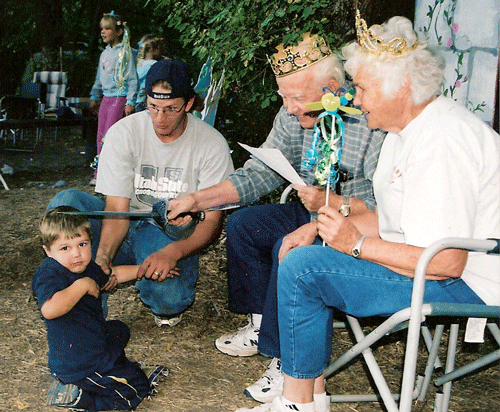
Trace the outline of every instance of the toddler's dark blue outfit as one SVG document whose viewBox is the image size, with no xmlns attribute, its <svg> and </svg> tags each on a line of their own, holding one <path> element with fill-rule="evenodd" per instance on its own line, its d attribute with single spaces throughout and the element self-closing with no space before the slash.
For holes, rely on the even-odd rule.
<svg viewBox="0 0 500 412">
<path fill-rule="evenodd" d="M 73 407 L 93 411 L 118 409 L 123 410 L 132 410 L 149 394 L 152 388 L 148 378 L 137 363 L 130 362 L 125 356 L 124 349 L 130 337 L 130 331 L 127 325 L 117 320 L 108 321 L 104 319 L 101 300 L 86 294 L 67 314 L 54 319 L 45 319 L 49 348 L 48 365 L 53 375 L 64 384 L 75 384 L 81 391 Z M 90 276 L 101 288 L 109 278 L 96 263 L 91 261 L 85 271 L 79 274 L 71 272 L 52 258 L 47 257 L 35 274 L 32 281 L 32 289 L 40 307 L 56 293 L 65 289 L 78 279 Z"/>
</svg>

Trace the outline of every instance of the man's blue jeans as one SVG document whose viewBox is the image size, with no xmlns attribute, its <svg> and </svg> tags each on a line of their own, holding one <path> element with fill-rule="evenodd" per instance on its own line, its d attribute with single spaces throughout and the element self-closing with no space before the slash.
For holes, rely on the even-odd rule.
<svg viewBox="0 0 500 412">
<path fill-rule="evenodd" d="M 161 283 L 144 278 L 137 282 L 136 286 L 140 293 L 141 300 L 157 315 L 175 315 L 185 310 L 195 300 L 195 286 L 198 275 L 198 256 L 192 256 L 178 261 L 178 266 L 181 270 L 181 276 L 166 279 Z M 175 241 L 170 238 L 153 220 L 130 220 L 130 229 L 113 261 L 113 265 L 134 264 L 140 264 L 152 253 Z M 48 209 L 63 205 L 71 206 L 81 211 L 96 211 L 104 209 L 105 203 L 102 199 L 77 190 L 70 189 L 59 193 L 49 202 Z M 92 256 L 95 257 L 100 238 L 101 226 L 101 219 L 89 219 L 91 227 L 92 251 Z"/>
<path fill-rule="evenodd" d="M 373 263 L 359 260 L 328 247 L 322 247 L 318 239 L 314 245 L 295 248 L 288 253 L 279 265 L 274 266 L 259 335 L 259 351 L 272 357 L 281 357 L 282 369 L 287 375 L 297 378 L 315 378 L 321 375 L 328 364 L 331 354 L 333 330 L 333 308 L 358 317 L 389 315 L 410 306 L 413 280 Z M 440 281 L 427 281 L 424 302 L 484 303 L 460 278 Z M 274 253 L 280 250 L 277 244 Z"/>
<path fill-rule="evenodd" d="M 227 236 L 227 261 L 229 304 L 229 309 L 238 313 L 262 313 L 272 268 L 272 250 L 276 242 L 284 236 L 310 221 L 310 215 L 300 202 L 291 202 L 284 204 L 272 204 L 249 207 L 235 211 L 228 218 L 226 226 Z"/>
</svg>

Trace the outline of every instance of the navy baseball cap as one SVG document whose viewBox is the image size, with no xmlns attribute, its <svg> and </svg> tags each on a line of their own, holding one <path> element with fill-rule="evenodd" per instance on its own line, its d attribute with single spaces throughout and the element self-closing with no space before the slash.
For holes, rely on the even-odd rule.
<svg viewBox="0 0 500 412">
<path fill-rule="evenodd" d="M 188 65 L 179 60 L 168 59 L 164 59 L 153 64 L 146 75 L 145 88 L 146 94 L 155 99 L 171 99 L 190 96 L 194 93 L 193 88 L 194 80 Z M 158 93 L 152 91 L 152 85 L 159 80 L 166 80 L 171 86 L 171 93 Z"/>
</svg>

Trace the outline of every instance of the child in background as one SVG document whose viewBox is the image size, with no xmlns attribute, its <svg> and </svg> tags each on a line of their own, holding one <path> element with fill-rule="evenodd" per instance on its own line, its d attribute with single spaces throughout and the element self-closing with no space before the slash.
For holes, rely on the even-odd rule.
<svg viewBox="0 0 500 412">
<path fill-rule="evenodd" d="M 138 44 L 139 48 L 139 52 L 137 64 L 138 85 L 139 83 L 138 94 L 136 102 L 136 112 L 145 110 L 146 104 L 145 81 L 147 73 L 150 67 L 159 60 L 162 59 L 163 47 L 163 40 L 164 39 L 151 34 L 149 34 L 142 37 Z"/>
<path fill-rule="evenodd" d="M 96 113 L 98 109 L 97 157 L 102 149 L 102 141 L 108 129 L 117 121 L 123 117 L 132 114 L 135 110 L 135 100 L 137 96 L 138 87 L 135 57 L 130 45 L 128 28 L 122 18 L 113 12 L 105 14 L 100 23 L 102 41 L 107 44 L 100 57 L 95 81 L 91 91 L 91 109 Z M 95 179 L 97 175 L 96 169 L 90 184 L 95 186 Z M 98 100 L 103 96 L 102 101 L 98 108 Z"/>
<path fill-rule="evenodd" d="M 32 289 L 46 324 L 49 350 L 48 366 L 56 380 L 48 390 L 47 404 L 87 411 L 112 410 L 134 410 L 142 399 L 154 392 L 154 387 L 162 376 L 166 376 L 168 370 L 157 366 L 148 377 L 140 366 L 126 358 L 124 349 L 130 337 L 130 331 L 126 324 L 117 320 L 105 321 L 99 292 L 115 287 L 119 283 L 135 279 L 138 267 L 128 266 L 113 267 L 113 273 L 109 276 L 91 259 L 90 224 L 85 216 L 60 213 L 76 210 L 66 205 L 49 210 L 43 217 L 40 226 L 43 248 L 48 255 L 32 279 Z"/>
</svg>

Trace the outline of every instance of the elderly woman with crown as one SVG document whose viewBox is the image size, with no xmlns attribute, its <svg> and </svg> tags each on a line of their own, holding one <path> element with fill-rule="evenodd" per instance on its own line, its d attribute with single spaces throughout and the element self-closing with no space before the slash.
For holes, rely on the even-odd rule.
<svg viewBox="0 0 500 412">
<path fill-rule="evenodd" d="M 377 211 L 346 218 L 329 206 L 319 209 L 318 233 L 327 245 L 316 244 L 292 249 L 281 260 L 278 271 L 278 312 L 282 369 L 285 374 L 283 395 L 252 410 L 257 411 L 315 411 L 313 390 L 324 385 L 323 372 L 329 361 L 333 336 L 332 325 L 334 308 L 357 317 L 390 314 L 410 305 L 412 280 L 417 262 L 425 247 L 444 237 L 494 238 L 500 236 L 500 136 L 468 110 L 440 93 L 444 68 L 443 59 L 416 36 L 409 19 L 394 16 L 384 24 L 369 28 L 357 14 L 357 40 L 343 49 L 346 71 L 352 76 L 356 90 L 355 102 L 366 114 L 369 126 L 389 132 L 383 144 L 373 182 L 377 206 Z M 470 254 L 463 250 L 452 249 L 440 252 L 429 264 L 424 301 L 432 301 L 500 305 L 499 256 Z"/>
</svg>

